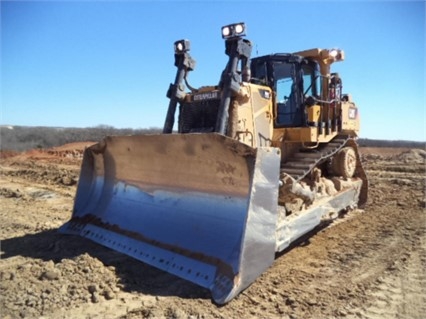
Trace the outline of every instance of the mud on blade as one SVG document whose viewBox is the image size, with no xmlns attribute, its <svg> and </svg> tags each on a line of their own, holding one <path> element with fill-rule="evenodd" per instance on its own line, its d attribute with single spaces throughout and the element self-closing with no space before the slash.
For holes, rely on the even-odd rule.
<svg viewBox="0 0 426 319">
<path fill-rule="evenodd" d="M 224 136 L 213 134 L 151 135 L 119 137 L 107 137 L 104 141 L 89 148 L 85 151 L 72 219 L 60 229 L 66 233 L 77 234 L 195 283 L 211 290 L 213 298 L 217 303 L 226 303 L 257 278 L 274 260 L 280 154 L 276 148 L 261 148 L 255 149 Z"/>
</svg>

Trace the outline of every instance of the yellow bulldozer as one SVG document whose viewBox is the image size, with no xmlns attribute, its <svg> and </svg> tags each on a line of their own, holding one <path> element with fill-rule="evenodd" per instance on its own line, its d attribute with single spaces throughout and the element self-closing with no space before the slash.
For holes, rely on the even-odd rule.
<svg viewBox="0 0 426 319">
<path fill-rule="evenodd" d="M 166 93 L 170 100 L 162 134 L 123 136 L 111 136 L 85 150 L 71 221 L 61 227 L 61 232 L 79 235 L 209 289 L 215 302 L 220 305 L 228 302 L 246 288 L 273 263 L 276 254 L 326 220 L 333 219 L 342 212 L 366 205 L 368 183 L 361 163 L 356 141 L 359 130 L 359 112 L 350 95 L 342 93 L 342 80 L 337 73 L 330 73 L 330 65 L 344 59 L 343 50 L 313 49 L 287 54 L 274 54 L 251 58 L 252 44 L 245 37 L 245 23 L 238 23 L 222 27 L 228 61 L 217 85 L 194 88 L 188 84 L 188 75 L 195 67 L 195 61 L 190 55 L 190 41 L 182 40 L 174 42 L 176 77 Z"/>
</svg>

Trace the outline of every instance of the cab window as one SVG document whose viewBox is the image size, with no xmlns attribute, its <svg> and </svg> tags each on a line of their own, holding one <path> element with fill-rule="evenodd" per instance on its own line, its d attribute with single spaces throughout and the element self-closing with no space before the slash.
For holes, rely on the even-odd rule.
<svg viewBox="0 0 426 319">
<path fill-rule="evenodd" d="M 296 67 L 294 63 L 282 62 L 277 62 L 273 64 L 275 86 L 277 97 L 277 109 L 276 124 L 281 127 L 294 126 L 300 126 L 302 121 L 300 107 L 298 104 L 297 99 L 296 71 Z"/>
<path fill-rule="evenodd" d="M 304 95 L 307 96 L 318 96 L 318 94 L 320 86 L 320 79 L 319 74 L 316 63 L 311 63 L 306 65 L 305 64 L 302 68 L 303 74 L 303 79 Z"/>
</svg>

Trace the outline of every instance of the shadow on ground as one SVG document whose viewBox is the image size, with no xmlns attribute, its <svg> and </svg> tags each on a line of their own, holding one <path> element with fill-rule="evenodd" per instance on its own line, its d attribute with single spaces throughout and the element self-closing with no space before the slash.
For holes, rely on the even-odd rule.
<svg viewBox="0 0 426 319">
<path fill-rule="evenodd" d="M 64 259 L 72 259 L 86 253 L 99 260 L 106 266 L 111 266 L 115 267 L 116 273 L 123 287 L 122 290 L 128 292 L 139 292 L 146 295 L 161 296 L 175 296 L 183 298 L 193 298 L 210 299 L 210 291 L 163 271 L 97 244 L 87 239 L 73 235 L 66 235 L 59 233 L 58 229 L 52 229 L 33 234 L 28 234 L 23 236 L 1 240 L 1 258 L 3 260 L 17 256 L 21 256 L 50 261 L 57 263 Z"/>
</svg>

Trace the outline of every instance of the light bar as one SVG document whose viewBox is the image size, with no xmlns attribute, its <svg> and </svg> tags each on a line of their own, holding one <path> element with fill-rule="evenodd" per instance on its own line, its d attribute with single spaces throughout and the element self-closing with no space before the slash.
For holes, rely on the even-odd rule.
<svg viewBox="0 0 426 319">
<path fill-rule="evenodd" d="M 226 39 L 236 37 L 244 36 L 245 34 L 245 30 L 246 28 L 244 23 L 235 23 L 237 24 L 233 24 L 222 27 L 222 38 Z"/>
<path fill-rule="evenodd" d="M 176 41 L 174 44 L 174 48 L 175 54 L 178 54 L 188 52 L 190 49 L 190 41 L 188 40 L 183 39 L 183 40 Z"/>
</svg>

